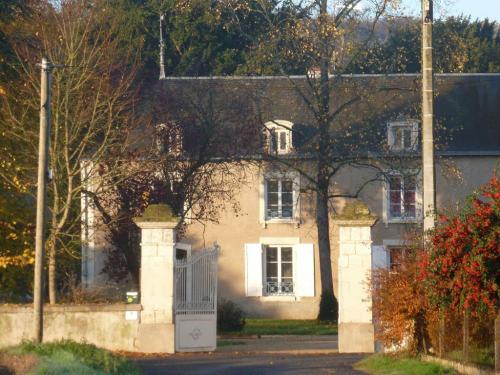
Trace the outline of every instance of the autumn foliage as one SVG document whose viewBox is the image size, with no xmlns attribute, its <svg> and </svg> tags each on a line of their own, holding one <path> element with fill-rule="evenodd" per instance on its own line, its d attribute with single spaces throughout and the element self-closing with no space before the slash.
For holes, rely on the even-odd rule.
<svg viewBox="0 0 500 375">
<path fill-rule="evenodd" d="M 440 216 L 440 222 L 432 235 L 432 245 L 429 252 L 423 254 L 420 267 L 422 272 L 420 276 L 425 283 L 430 300 L 433 304 L 454 309 L 468 309 L 473 313 L 477 314 L 496 309 L 499 299 L 499 292 L 498 287 L 500 276 L 500 182 L 495 175 L 489 183 L 482 187 L 479 193 L 472 196 L 463 211 L 455 217 Z"/>
<path fill-rule="evenodd" d="M 436 350 L 438 331 L 437 327 L 440 314 L 447 319 L 470 312 L 478 326 L 485 326 L 481 322 L 490 322 L 499 307 L 500 256 L 500 180 L 494 175 L 490 181 L 470 197 L 458 214 L 451 216 L 441 216 L 435 229 L 430 235 L 430 240 L 424 250 L 418 247 L 408 249 L 400 265 L 395 269 L 374 271 L 372 281 L 374 314 L 377 325 L 377 336 L 387 348 L 410 350 L 414 352 L 427 351 L 431 346 Z"/>
<path fill-rule="evenodd" d="M 381 269 L 374 271 L 372 280 L 373 288 L 373 308 L 377 331 L 377 339 L 383 342 L 385 347 L 413 352 L 423 349 L 427 346 L 424 319 L 426 313 L 430 308 L 424 289 L 418 281 L 419 272 L 417 259 L 419 252 L 417 248 L 409 249 L 396 269 Z"/>
</svg>

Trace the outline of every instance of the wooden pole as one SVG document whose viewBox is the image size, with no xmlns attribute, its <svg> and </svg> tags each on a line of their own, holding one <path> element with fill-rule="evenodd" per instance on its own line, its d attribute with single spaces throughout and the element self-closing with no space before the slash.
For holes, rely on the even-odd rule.
<svg viewBox="0 0 500 375">
<path fill-rule="evenodd" d="M 433 15 L 433 0 L 422 0 L 422 156 L 423 178 L 423 203 L 424 219 L 423 228 L 425 232 L 433 229 L 435 224 L 435 180 L 434 157 L 433 126 L 433 56 L 432 37 Z"/>
<path fill-rule="evenodd" d="M 46 189 L 48 165 L 48 152 L 50 137 L 50 72 L 53 66 L 48 59 L 43 58 L 41 64 L 40 131 L 39 144 L 38 167 L 37 201 L 36 214 L 35 262 L 34 277 L 34 317 L 35 341 L 39 343 L 43 341 L 43 268 L 45 237 L 45 231 Z"/>
</svg>

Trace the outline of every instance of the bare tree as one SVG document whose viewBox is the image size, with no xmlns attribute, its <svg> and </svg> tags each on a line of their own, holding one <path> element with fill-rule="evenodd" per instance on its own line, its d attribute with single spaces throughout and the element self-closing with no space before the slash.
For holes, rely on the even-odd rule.
<svg viewBox="0 0 500 375">
<path fill-rule="evenodd" d="M 50 216 L 49 237 L 47 242 L 49 293 L 50 303 L 57 303 L 57 259 L 63 255 L 79 259 L 80 225 L 80 194 L 87 181 L 102 172 L 102 161 L 108 162 L 107 173 L 113 173 L 117 170 L 109 165 L 111 153 L 116 154 L 126 145 L 134 112 L 135 95 L 132 87 L 137 65 L 136 51 L 125 52 L 116 33 L 119 29 L 118 20 L 108 18 L 105 3 L 67 0 L 59 2 L 40 2 L 32 20 L 18 24 L 9 34 L 17 59 L 13 66 L 19 79 L 7 87 L 8 94 L 2 99 L 1 128 L 16 146 L 16 153 L 27 163 L 19 167 L 27 178 L 33 176 L 37 143 L 36 118 L 39 102 L 39 87 L 36 63 L 45 55 L 56 64 L 52 77 L 52 134 L 50 144 L 50 163 L 51 179 L 49 187 Z M 97 195 L 102 188 L 102 184 L 96 184 L 94 191 Z M 91 165 L 83 162 L 92 159 Z M 87 173 L 81 173 L 84 166 Z"/>
<path fill-rule="evenodd" d="M 104 184 L 109 187 L 106 194 L 96 195 L 92 194 L 94 207 L 98 210 L 110 245 L 104 272 L 114 280 L 121 281 L 130 276 L 136 284 L 139 276 L 139 248 L 137 228 L 132 219 L 141 214 L 148 204 L 161 203 L 168 204 L 181 221 L 180 236 L 185 228 L 181 224 L 217 222 L 224 210 L 240 211 L 236 195 L 240 187 L 246 180 L 246 169 L 251 163 L 248 159 L 249 153 L 254 151 L 259 138 L 259 130 L 254 125 L 257 121 L 253 111 L 247 105 L 248 95 L 236 87 L 217 87 L 211 84 L 206 85 L 196 81 L 179 81 L 173 80 L 160 81 L 153 94 L 154 100 L 150 118 L 146 120 L 147 125 L 143 129 L 143 144 L 126 159 L 122 159 L 120 167 L 128 171 L 110 176 L 112 180 Z M 233 98 L 229 103 L 227 97 Z"/>
<path fill-rule="evenodd" d="M 269 23 L 270 34 L 258 41 L 253 52 L 255 59 L 246 72 L 259 72 L 263 65 L 268 67 L 264 69 L 288 78 L 288 83 L 309 115 L 309 130 L 303 134 L 296 126 L 289 130 L 296 136 L 304 139 L 301 149 L 302 157 L 287 157 L 265 153 L 263 159 L 281 164 L 298 172 L 307 183 L 309 189 L 315 193 L 315 214 L 319 251 L 322 290 L 319 319 L 336 319 L 337 310 L 332 278 L 330 232 L 330 211 L 333 207 L 332 200 L 340 198 L 356 198 L 370 182 L 384 180 L 384 164 L 391 161 L 384 159 L 384 148 L 380 149 L 380 129 L 368 124 L 367 120 L 375 120 L 385 106 L 403 91 L 411 91 L 415 89 L 412 82 L 399 86 L 369 79 L 350 80 L 343 75 L 359 59 L 359 55 L 369 46 L 377 29 L 378 20 L 394 10 L 397 2 L 390 0 L 376 0 L 369 2 L 358 0 L 306 0 L 298 2 L 280 2 L 274 8 L 264 1 L 258 10 Z M 370 172 L 368 178 L 350 191 L 342 191 L 332 188 L 334 180 L 348 168 L 362 169 Z M 374 93 L 384 93 L 384 98 L 374 101 Z M 305 79 L 298 79 L 290 74 L 305 74 Z M 266 98 L 258 98 L 259 103 L 265 102 Z M 378 155 L 369 152 L 379 149 Z M 262 118 L 261 124 L 270 119 Z"/>
</svg>

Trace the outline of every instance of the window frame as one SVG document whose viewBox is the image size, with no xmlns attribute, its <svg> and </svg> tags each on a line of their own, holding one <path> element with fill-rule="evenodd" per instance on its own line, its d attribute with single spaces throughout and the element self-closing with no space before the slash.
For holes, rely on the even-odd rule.
<svg viewBox="0 0 500 375">
<path fill-rule="evenodd" d="M 260 222 L 264 227 L 268 224 L 282 223 L 287 224 L 293 223 L 300 224 L 300 176 L 298 172 L 275 172 L 273 173 L 263 173 L 261 180 L 260 205 Z M 268 180 L 279 180 L 281 186 L 281 181 L 286 180 L 290 180 L 292 183 L 292 213 L 291 217 L 282 217 L 282 216 L 273 218 L 268 216 Z M 281 210 L 282 205 L 281 194 L 278 195 L 278 204 Z"/>
<path fill-rule="evenodd" d="M 416 173 L 416 171 L 410 170 L 405 173 L 397 171 L 391 171 L 387 173 L 388 178 L 386 180 L 383 185 L 383 218 L 385 223 L 415 223 L 421 221 L 422 217 L 422 194 L 420 185 L 421 179 L 421 173 Z M 404 197 L 405 195 L 404 178 L 409 176 L 413 176 L 415 179 L 415 188 L 414 192 L 415 196 L 415 216 L 405 216 L 404 211 L 405 201 Z M 402 178 L 402 187 L 400 190 L 400 196 L 401 216 L 397 217 L 391 215 L 391 198 L 390 196 L 391 192 L 389 179 L 394 176 L 398 176 Z"/>
<path fill-rule="evenodd" d="M 281 296 L 288 297 L 294 297 L 296 293 L 295 286 L 295 276 L 294 245 L 286 244 L 264 244 L 263 247 L 263 272 L 262 276 L 263 280 L 263 297 L 277 297 Z M 269 293 L 268 283 L 271 281 L 268 281 L 268 264 L 267 255 L 270 248 L 275 248 L 277 252 L 276 262 L 272 262 L 277 264 L 277 268 L 276 283 L 282 283 L 283 276 L 282 275 L 282 266 L 283 262 L 282 257 L 282 252 L 283 248 L 290 249 L 291 255 L 291 260 L 284 262 L 290 264 L 292 268 L 291 277 L 285 277 L 291 279 L 292 289 L 292 293 L 281 292 Z"/>
<path fill-rule="evenodd" d="M 267 146 L 269 153 L 281 155 L 287 154 L 291 152 L 293 148 L 292 145 L 292 131 L 293 123 L 285 120 L 273 120 L 265 123 L 265 127 L 268 131 L 268 135 Z M 282 142 L 281 135 L 284 134 L 285 145 L 282 149 Z"/>
<path fill-rule="evenodd" d="M 407 247 L 403 246 L 389 246 L 388 248 L 387 246 L 388 252 L 389 261 L 388 264 L 388 269 L 392 272 L 397 271 L 401 269 L 401 265 L 404 260 L 406 256 L 407 251 Z M 399 262 L 395 262 L 392 260 L 394 260 L 399 257 Z"/>
<path fill-rule="evenodd" d="M 265 216 L 267 221 L 276 220 L 291 220 L 294 216 L 294 191 L 293 186 L 294 182 L 292 179 L 284 178 L 265 178 Z M 269 215 L 270 208 L 269 205 L 269 193 L 270 195 L 269 187 L 270 181 L 277 182 L 277 191 L 272 193 L 277 193 L 277 210 L 278 216 L 273 217 Z M 291 207 L 292 211 L 290 216 L 284 216 L 283 212 L 283 208 L 285 205 L 283 202 L 283 194 L 292 194 L 292 200 Z M 291 191 L 289 192 L 284 190 L 283 186 L 285 182 L 291 182 Z"/>
<path fill-rule="evenodd" d="M 406 120 L 402 121 L 392 121 L 387 124 L 387 141 L 388 147 L 391 152 L 408 152 L 417 150 L 418 143 L 419 127 L 419 122 L 416 120 Z M 404 142 L 404 134 L 401 141 L 404 144 L 396 145 L 395 129 L 397 128 L 409 129 L 411 133 L 410 138 L 411 143 L 410 146 L 405 147 Z"/>
</svg>

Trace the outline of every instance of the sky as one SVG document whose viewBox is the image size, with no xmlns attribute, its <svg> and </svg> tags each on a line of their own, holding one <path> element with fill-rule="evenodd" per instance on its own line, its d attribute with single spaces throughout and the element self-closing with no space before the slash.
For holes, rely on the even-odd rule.
<svg viewBox="0 0 500 375">
<path fill-rule="evenodd" d="M 488 18 L 495 21 L 500 22 L 500 0 L 434 0 L 435 6 L 435 17 L 450 16 L 457 16 L 461 14 L 469 16 L 473 19 L 479 18 L 480 19 Z M 420 0 L 402 0 L 402 4 L 405 9 L 404 13 L 414 15 L 420 14 Z"/>
</svg>

